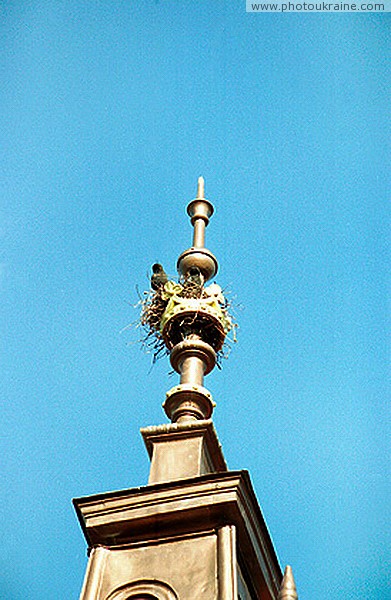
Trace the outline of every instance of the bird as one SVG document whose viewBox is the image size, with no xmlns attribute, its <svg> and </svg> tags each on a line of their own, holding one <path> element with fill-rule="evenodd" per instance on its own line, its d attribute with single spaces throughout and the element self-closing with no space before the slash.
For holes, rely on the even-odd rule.
<svg viewBox="0 0 391 600">
<path fill-rule="evenodd" d="M 184 281 L 181 295 L 186 298 L 201 298 L 203 289 L 204 278 L 199 268 L 193 265 L 186 273 Z"/>
<path fill-rule="evenodd" d="M 204 282 L 204 278 L 199 268 L 195 266 L 194 266 L 189 269 L 189 270 L 186 277 L 186 280 L 197 286 L 202 286 Z"/>
<path fill-rule="evenodd" d="M 152 264 L 152 271 L 153 273 L 151 277 L 151 288 L 156 291 L 157 290 L 164 286 L 164 284 L 168 281 L 168 277 L 162 265 L 158 263 Z"/>
</svg>

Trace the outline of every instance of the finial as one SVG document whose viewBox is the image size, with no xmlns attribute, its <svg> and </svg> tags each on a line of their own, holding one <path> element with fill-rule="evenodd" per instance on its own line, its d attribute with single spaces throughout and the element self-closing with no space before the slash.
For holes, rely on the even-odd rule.
<svg viewBox="0 0 391 600">
<path fill-rule="evenodd" d="M 198 179 L 197 195 L 197 199 L 204 199 L 204 179 L 201 175 Z"/>
<path fill-rule="evenodd" d="M 278 596 L 278 600 L 298 600 L 298 596 L 295 583 L 291 566 L 286 566 L 284 576 L 281 585 L 280 591 Z"/>
<path fill-rule="evenodd" d="M 216 258 L 210 251 L 205 248 L 205 230 L 214 211 L 213 205 L 208 200 L 204 198 L 204 178 L 199 176 L 197 188 L 197 197 L 188 204 L 187 212 L 191 219 L 191 222 L 194 228 L 193 235 L 193 242 L 192 247 L 182 253 L 178 260 L 177 267 L 180 275 L 185 276 L 192 267 L 198 267 L 206 281 L 214 277 L 218 269 L 218 264 Z"/>
<path fill-rule="evenodd" d="M 181 254 L 178 260 L 179 282 L 169 280 L 161 265 L 157 263 L 153 265 L 153 274 L 151 278 L 151 295 L 143 305 L 142 324 L 148 327 L 147 339 L 151 334 L 157 340 L 155 348 L 158 354 L 164 345 L 170 355 L 171 366 L 180 374 L 180 383 L 167 392 L 163 408 L 171 421 L 180 423 L 189 421 L 206 420 L 211 417 L 214 405 L 210 392 L 203 386 L 204 378 L 214 367 L 222 352 L 226 336 L 232 327 L 232 321 L 228 311 L 228 306 L 221 289 L 216 283 L 206 286 L 205 284 L 217 271 L 217 261 L 213 254 L 204 247 L 204 236 L 205 228 L 213 211 L 213 205 L 204 198 L 204 178 L 198 177 L 197 198 L 190 202 L 187 210 L 194 228 L 194 237 L 193 246 Z"/>
</svg>

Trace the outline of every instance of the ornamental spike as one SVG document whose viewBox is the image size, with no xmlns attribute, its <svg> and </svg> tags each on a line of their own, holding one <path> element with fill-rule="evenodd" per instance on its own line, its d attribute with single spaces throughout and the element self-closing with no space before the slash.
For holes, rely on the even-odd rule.
<svg viewBox="0 0 391 600">
<path fill-rule="evenodd" d="M 291 566 L 286 566 L 284 576 L 281 585 L 280 591 L 278 596 L 278 600 L 298 600 L 298 596 L 295 583 Z"/>
</svg>

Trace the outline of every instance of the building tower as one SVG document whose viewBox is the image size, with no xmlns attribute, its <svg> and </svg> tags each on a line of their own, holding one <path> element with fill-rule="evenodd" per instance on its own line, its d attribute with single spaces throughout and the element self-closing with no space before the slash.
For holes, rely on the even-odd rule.
<svg viewBox="0 0 391 600">
<path fill-rule="evenodd" d="M 75 499 L 74 505 L 88 544 L 89 560 L 80 600 L 298 600 L 291 568 L 287 567 L 283 578 L 274 549 L 247 471 L 229 471 L 211 419 L 214 405 L 211 394 L 204 386 L 204 378 L 214 367 L 231 325 L 226 303 L 220 287 L 214 283 L 206 285 L 217 273 L 218 263 L 213 254 L 205 248 L 205 230 L 213 211 L 213 205 L 204 198 L 204 180 L 199 177 L 197 197 L 186 207 L 194 229 L 192 247 L 181 254 L 177 263 L 179 282 L 169 281 L 159 265 L 155 265 L 152 281 L 153 290 L 144 305 L 142 320 L 158 344 L 163 344 L 169 353 L 171 365 L 180 376 L 180 383 L 167 392 L 163 408 L 172 423 L 141 429 L 142 434 L 151 462 L 149 480 L 147 486 Z"/>
</svg>

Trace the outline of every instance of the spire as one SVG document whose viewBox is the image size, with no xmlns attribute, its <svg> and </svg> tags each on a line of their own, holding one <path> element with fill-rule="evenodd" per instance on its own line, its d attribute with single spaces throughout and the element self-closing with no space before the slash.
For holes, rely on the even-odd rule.
<svg viewBox="0 0 391 600">
<path fill-rule="evenodd" d="M 221 289 L 216 283 L 205 285 L 217 272 L 218 266 L 217 260 L 211 252 L 205 248 L 205 230 L 214 211 L 213 205 L 204 196 L 204 179 L 199 176 L 197 188 L 197 197 L 188 204 L 187 211 L 193 227 L 193 245 L 179 256 L 177 263 L 179 282 L 169 280 L 160 263 L 153 265 L 153 274 L 151 278 L 151 294 L 143 305 L 141 322 L 148 329 L 147 338 L 154 335 L 156 352 L 166 349 L 170 355 L 171 365 L 180 376 L 180 383 L 167 392 L 164 407 L 166 413 L 173 423 L 181 423 L 191 421 L 206 420 L 211 417 L 214 405 L 211 395 L 203 385 L 204 376 L 208 374 L 222 355 L 226 336 L 232 327 L 232 322 L 228 312 L 228 304 Z"/>
<path fill-rule="evenodd" d="M 187 211 L 193 226 L 193 246 L 180 255 L 177 266 L 183 287 L 166 311 L 162 318 L 162 335 L 166 345 L 170 352 L 170 360 L 173 367 L 180 375 L 180 383 L 168 392 L 164 406 L 167 415 L 175 422 L 191 421 L 210 418 L 214 404 L 210 393 L 203 386 L 204 375 L 208 374 L 216 365 L 216 353 L 220 351 L 229 328 L 228 322 L 218 301 L 203 285 L 216 274 L 218 267 L 217 259 L 205 246 L 205 230 L 214 211 L 213 205 L 204 196 L 204 178 L 198 177 L 197 197 L 188 204 Z"/>
<path fill-rule="evenodd" d="M 280 591 L 278 596 L 278 600 L 298 600 L 298 596 L 295 583 L 291 566 L 286 566 L 284 576 L 281 585 Z"/>
<path fill-rule="evenodd" d="M 204 377 L 209 374 L 222 356 L 226 335 L 233 326 L 228 310 L 228 304 L 220 287 L 215 283 L 206 283 L 216 274 L 218 267 L 217 259 L 205 246 L 205 230 L 214 211 L 212 204 L 204 197 L 205 191 L 204 179 L 199 176 L 196 198 L 189 203 L 187 210 L 193 229 L 193 244 L 178 257 L 177 266 L 179 276 L 178 281 L 169 280 L 165 273 L 161 274 L 161 265 L 154 265 L 150 292 L 142 308 L 141 322 L 147 329 L 147 336 L 156 340 L 157 352 L 167 350 L 172 367 L 180 376 L 179 382 L 167 392 L 163 408 L 172 423 L 152 428 L 146 428 L 141 431 L 151 459 L 149 483 L 152 484 L 226 471 L 227 467 L 211 420 L 214 404 L 211 393 L 204 387 Z"/>
<path fill-rule="evenodd" d="M 214 207 L 208 200 L 204 198 L 204 190 L 205 186 L 203 177 L 199 177 L 197 188 L 197 197 L 188 204 L 187 211 L 194 229 L 193 234 L 193 246 L 181 254 L 177 263 L 177 267 L 180 275 L 185 276 L 189 269 L 194 266 L 200 269 L 206 281 L 214 277 L 218 269 L 218 265 L 217 260 L 213 254 L 205 248 L 205 230 L 214 211 Z"/>
<path fill-rule="evenodd" d="M 213 205 L 204 198 L 204 177 L 198 177 L 197 196 L 189 205 L 187 210 L 194 228 L 193 243 L 193 248 L 204 248 L 205 240 L 205 229 L 209 222 L 209 218 L 213 213 Z"/>
<path fill-rule="evenodd" d="M 180 376 L 180 382 L 167 392 L 164 409 L 171 422 L 141 430 L 151 461 L 150 472 L 147 486 L 95 495 L 77 499 L 74 503 L 89 546 L 89 563 L 80 600 L 96 600 L 134 598 L 215 598 L 232 600 L 238 598 L 240 585 L 246 597 L 261 598 L 287 600 L 297 600 L 293 579 L 288 582 L 288 566 L 280 593 L 281 570 L 247 471 L 229 471 L 211 418 L 214 405 L 211 395 L 202 383 L 223 353 L 226 335 L 233 326 L 229 314 L 229 305 L 217 283 L 205 284 L 217 273 L 217 260 L 205 246 L 205 231 L 214 208 L 204 197 L 204 180 L 199 178 L 196 198 L 190 202 L 187 210 L 194 228 L 192 246 L 180 255 L 178 262 L 179 279 L 172 281 L 158 262 L 152 266 L 151 288 L 142 299 L 141 325 L 145 327 L 147 341 L 156 352 L 169 354 L 171 363 Z"/>
<path fill-rule="evenodd" d="M 167 392 L 164 410 L 173 423 L 210 419 L 214 406 L 211 394 L 203 386 L 204 378 L 214 367 L 217 360 L 221 355 L 226 336 L 232 325 L 231 319 L 228 313 L 228 305 L 221 289 L 216 283 L 205 285 L 217 272 L 218 266 L 217 259 L 205 246 L 205 230 L 214 211 L 213 206 L 205 197 L 205 185 L 203 177 L 198 177 L 197 197 L 189 203 L 187 210 L 193 229 L 193 245 L 179 256 L 177 266 L 179 277 L 179 282 L 169 280 L 161 265 L 156 263 L 152 268 L 151 292 L 142 309 L 141 323 L 147 328 L 147 338 L 154 335 L 156 354 L 165 348 L 169 353 L 171 364 L 180 376 L 180 383 Z"/>
</svg>

